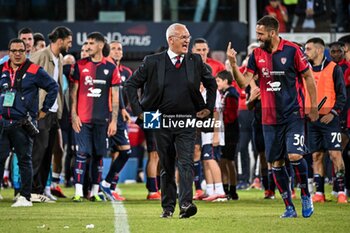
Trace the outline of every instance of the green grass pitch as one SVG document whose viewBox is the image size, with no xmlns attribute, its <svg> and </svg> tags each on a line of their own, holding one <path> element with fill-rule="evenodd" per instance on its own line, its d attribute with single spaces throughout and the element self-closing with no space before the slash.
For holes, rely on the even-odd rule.
<svg viewBox="0 0 350 233">
<path fill-rule="evenodd" d="M 178 205 L 172 219 L 160 219 L 161 207 L 159 201 L 146 201 L 146 190 L 144 184 L 130 184 L 119 186 L 128 200 L 122 203 L 126 209 L 130 232 L 148 232 L 152 233 L 161 232 L 200 233 L 225 232 L 229 233 L 234 232 L 278 232 L 313 233 L 350 232 L 350 204 L 337 204 L 335 200 L 330 200 L 323 204 L 315 203 L 315 214 L 310 219 L 304 219 L 301 215 L 301 205 L 299 197 L 294 201 L 299 217 L 295 219 L 279 219 L 284 209 L 283 203 L 278 193 L 276 200 L 263 200 L 263 191 L 257 190 L 239 191 L 240 200 L 220 203 L 208 203 L 201 201 L 196 201 L 199 213 L 190 219 L 178 219 L 179 210 Z M 115 216 L 113 208 L 110 202 L 94 203 L 85 200 L 81 203 L 73 203 L 70 198 L 62 199 L 53 204 L 39 203 L 30 208 L 11 208 L 13 189 L 0 190 L 4 200 L 0 201 L 0 233 L 9 233 L 54 232 L 52 233 L 69 232 L 79 233 L 88 232 L 102 232 L 106 233 L 119 232 L 115 227 L 115 221 L 120 220 L 119 216 Z M 68 196 L 73 196 L 74 188 L 63 189 Z M 93 224 L 94 228 L 86 228 L 88 224 Z M 330 188 L 327 184 L 327 192 L 330 193 Z"/>
</svg>

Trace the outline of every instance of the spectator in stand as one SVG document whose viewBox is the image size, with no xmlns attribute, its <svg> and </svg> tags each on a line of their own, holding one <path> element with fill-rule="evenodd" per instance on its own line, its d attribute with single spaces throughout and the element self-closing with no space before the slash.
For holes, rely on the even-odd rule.
<svg viewBox="0 0 350 233">
<path fill-rule="evenodd" d="M 337 28 L 337 32 L 342 32 L 346 31 L 347 24 L 349 24 L 349 20 L 350 7 L 350 3 L 349 1 L 339 0 L 335 0 L 336 19 Z"/>
<path fill-rule="evenodd" d="M 207 0 L 198 0 L 197 3 L 197 5 L 194 17 L 194 22 L 201 22 L 204 10 L 205 10 L 206 6 Z M 219 1 L 217 0 L 210 0 L 210 10 L 209 15 L 208 22 L 214 22 L 216 15 L 216 13 Z"/>
<path fill-rule="evenodd" d="M 295 9 L 298 3 L 298 0 L 283 0 L 283 3 L 286 8 L 287 8 L 288 16 L 289 21 L 287 29 L 290 29 L 293 21 L 294 21 L 295 13 Z"/>
<path fill-rule="evenodd" d="M 282 4 L 280 0 L 269 0 L 269 6 L 268 4 L 265 8 L 265 15 L 269 15 L 275 17 L 279 22 L 279 26 L 280 26 L 279 30 L 281 33 L 286 32 L 287 32 L 286 24 L 288 23 L 288 13 L 286 7 Z"/>
<path fill-rule="evenodd" d="M 325 7 L 324 2 L 323 0 L 299 0 L 299 2 L 296 8 L 295 12 L 298 17 L 294 17 L 296 18 L 293 22 L 292 28 L 295 28 L 297 25 L 299 17 L 303 20 L 302 27 L 303 30 L 313 30 L 316 28 L 316 24 L 315 19 L 320 16 L 324 15 L 325 11 Z"/>
</svg>

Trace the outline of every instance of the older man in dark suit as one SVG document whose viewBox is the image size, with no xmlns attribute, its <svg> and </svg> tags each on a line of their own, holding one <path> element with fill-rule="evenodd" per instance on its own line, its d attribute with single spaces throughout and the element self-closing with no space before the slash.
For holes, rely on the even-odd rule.
<svg viewBox="0 0 350 233">
<path fill-rule="evenodd" d="M 159 110 L 163 117 L 168 116 L 183 116 L 182 120 L 187 120 L 192 117 L 202 118 L 206 118 L 212 113 L 214 106 L 216 94 L 216 83 L 210 72 L 201 59 L 200 55 L 187 53 L 191 37 L 185 25 L 176 23 L 169 26 L 166 32 L 166 37 L 169 47 L 167 51 L 154 55 L 146 56 L 141 65 L 126 83 L 126 91 L 133 111 L 142 121 L 144 111 L 154 111 Z M 193 158 L 195 134 L 196 127 L 161 127 L 154 130 L 157 143 L 157 150 L 159 154 L 161 163 L 161 180 L 162 202 L 163 213 L 161 215 L 162 218 L 172 217 L 176 203 L 175 160 L 179 171 L 180 180 L 179 183 L 179 194 L 180 218 L 187 218 L 196 214 L 197 208 L 192 202 L 193 162 Z M 201 81 L 207 89 L 207 100 L 205 105 L 199 90 Z M 144 86 L 144 94 L 140 102 L 137 95 L 137 89 Z"/>
</svg>

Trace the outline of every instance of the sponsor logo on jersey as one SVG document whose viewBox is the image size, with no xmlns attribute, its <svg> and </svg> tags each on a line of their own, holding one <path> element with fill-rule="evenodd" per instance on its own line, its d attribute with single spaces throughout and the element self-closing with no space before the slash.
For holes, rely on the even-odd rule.
<svg viewBox="0 0 350 233">
<path fill-rule="evenodd" d="M 282 90 L 281 89 L 281 82 L 277 81 L 273 82 L 270 81 L 266 83 L 271 87 L 269 87 L 267 89 L 267 91 L 271 91 L 273 92 Z"/>
</svg>

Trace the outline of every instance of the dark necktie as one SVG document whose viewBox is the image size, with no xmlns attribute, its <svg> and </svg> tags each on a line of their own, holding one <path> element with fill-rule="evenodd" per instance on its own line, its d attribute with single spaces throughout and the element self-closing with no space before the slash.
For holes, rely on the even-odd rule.
<svg viewBox="0 0 350 233">
<path fill-rule="evenodd" d="M 179 55 L 180 56 L 176 56 L 176 60 L 177 59 L 175 64 L 175 68 L 178 69 L 181 67 L 181 61 L 180 60 L 181 56 Z"/>
</svg>

